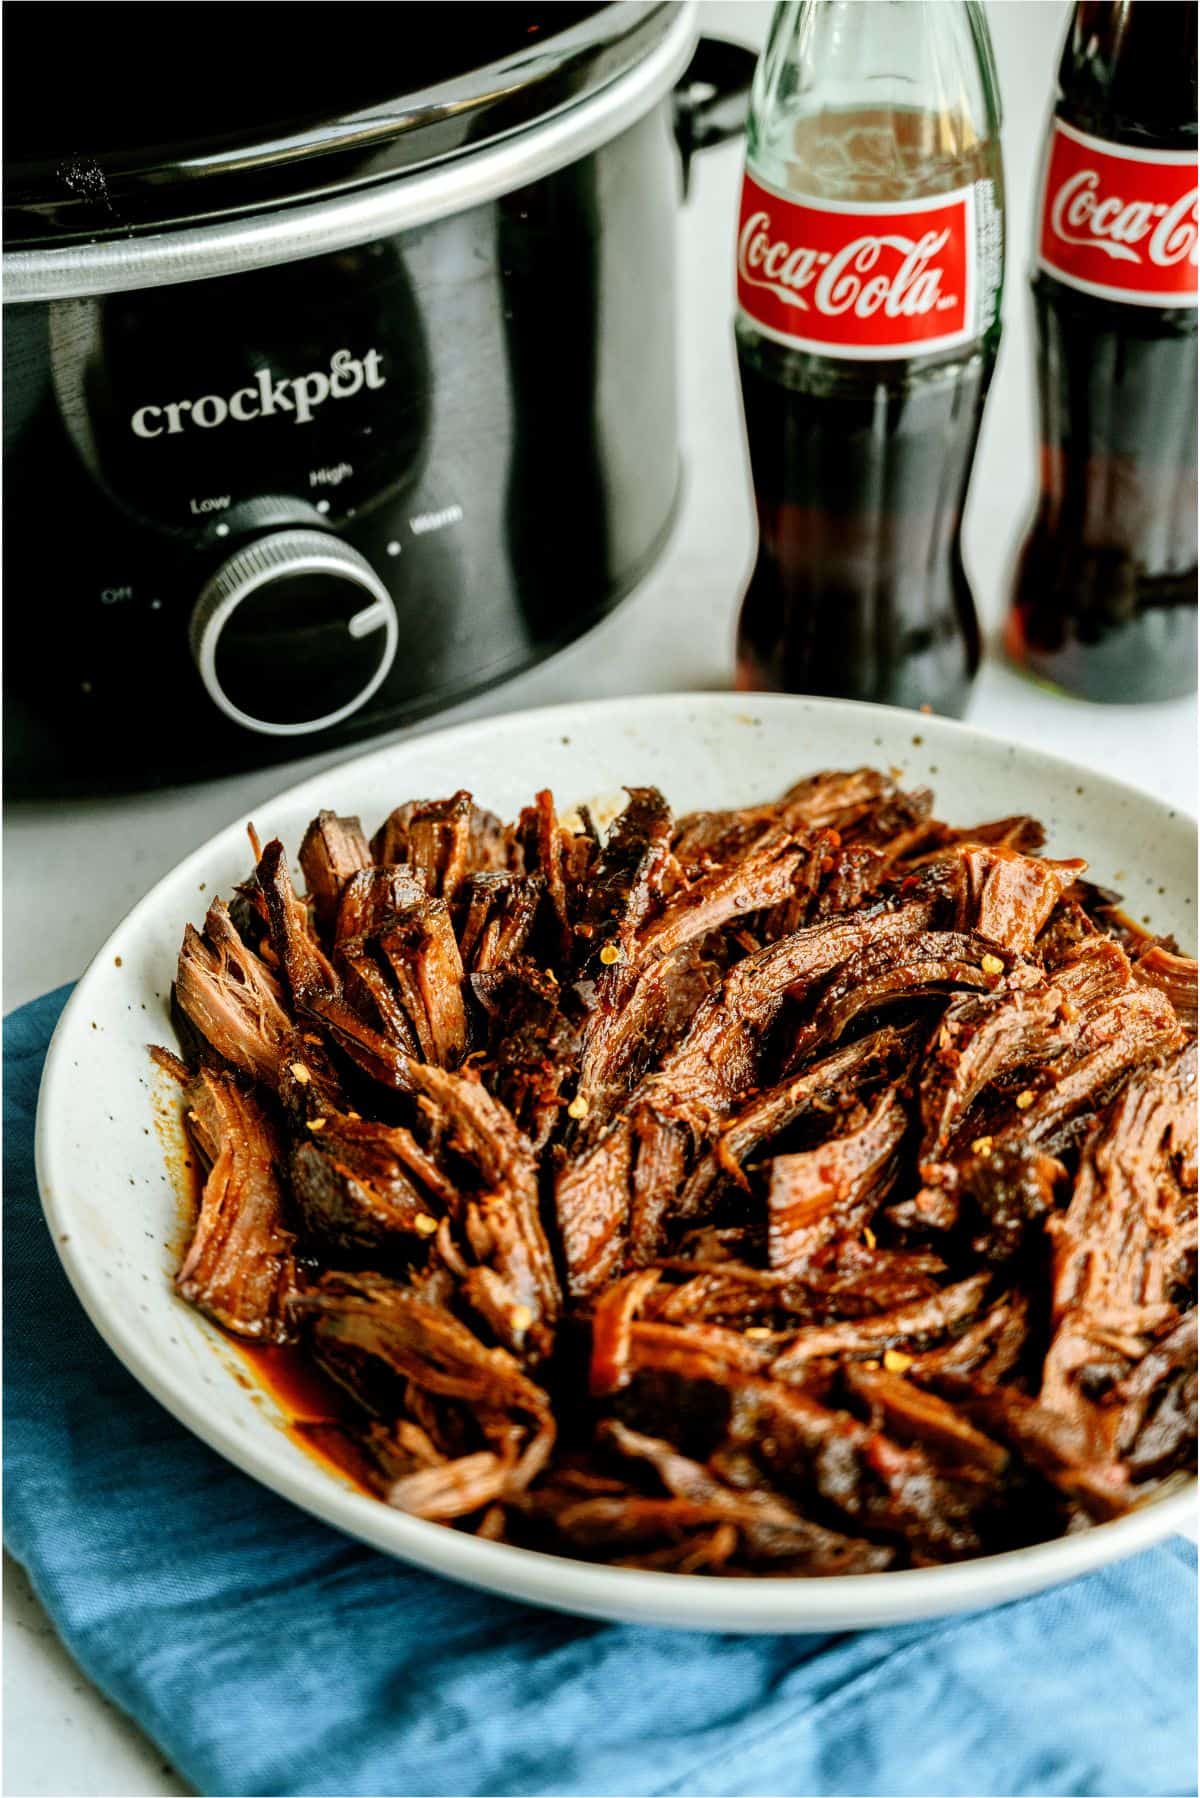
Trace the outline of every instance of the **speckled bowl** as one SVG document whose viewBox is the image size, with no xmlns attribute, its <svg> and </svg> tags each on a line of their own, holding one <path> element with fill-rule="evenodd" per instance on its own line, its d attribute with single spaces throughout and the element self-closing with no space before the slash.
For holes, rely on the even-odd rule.
<svg viewBox="0 0 1200 1798">
<path fill-rule="evenodd" d="M 147 1043 L 173 1041 L 166 1006 L 182 929 L 248 872 L 245 819 L 218 834 L 156 885 L 107 942 L 78 986 L 53 1038 L 40 1095 L 36 1154 L 44 1210 L 66 1272 L 97 1330 L 148 1391 L 200 1437 L 248 1474 L 339 1529 L 426 1569 L 523 1600 L 596 1617 L 719 1630 L 806 1631 L 880 1625 L 980 1607 L 1032 1592 L 1137 1550 L 1183 1525 L 1194 1509 L 1191 1489 L 1164 1497 L 1117 1521 L 1068 1538 L 951 1567 L 819 1579 L 719 1579 L 602 1567 L 491 1543 L 395 1512 L 361 1493 L 291 1439 L 272 1395 L 246 1379 L 245 1364 L 224 1338 L 173 1294 L 180 1230 L 178 1096 L 163 1088 L 147 1057 Z M 1193 822 L 1144 794 L 1040 752 L 943 720 L 875 707 L 773 696 L 697 695 L 650 697 L 546 709 L 419 736 L 344 764 L 258 808 L 253 820 L 263 838 L 276 833 L 293 849 L 318 808 L 360 813 L 370 829 L 399 801 L 469 787 L 483 803 L 510 817 L 538 786 L 551 786 L 562 808 L 631 783 L 658 783 L 677 810 L 766 800 L 809 771 L 867 763 L 896 768 L 906 781 L 936 787 L 939 815 L 964 824 L 1027 809 L 1048 825 L 1050 853 L 1087 856 L 1095 879 L 1124 891 L 1130 912 L 1194 947 L 1196 836 Z"/>
</svg>

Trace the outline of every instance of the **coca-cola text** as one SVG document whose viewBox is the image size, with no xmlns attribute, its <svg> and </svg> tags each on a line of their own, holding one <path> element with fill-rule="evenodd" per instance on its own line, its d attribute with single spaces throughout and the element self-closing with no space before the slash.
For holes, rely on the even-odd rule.
<svg viewBox="0 0 1200 1798">
<path fill-rule="evenodd" d="M 974 251 L 974 195 L 970 188 L 925 201 L 841 207 L 773 192 L 747 173 L 744 181 L 737 247 L 738 301 L 743 311 L 763 330 L 792 344 L 851 357 L 884 358 L 924 353 L 968 340 L 974 327 L 971 280 Z"/>
<path fill-rule="evenodd" d="M 1196 304 L 1199 238 L 1196 158 L 1188 152 L 1140 151 L 1093 138 L 1056 119 L 1048 149 L 1039 252 L 1040 265 L 1060 279 L 1089 292 L 1134 303 L 1151 305 Z"/>
</svg>

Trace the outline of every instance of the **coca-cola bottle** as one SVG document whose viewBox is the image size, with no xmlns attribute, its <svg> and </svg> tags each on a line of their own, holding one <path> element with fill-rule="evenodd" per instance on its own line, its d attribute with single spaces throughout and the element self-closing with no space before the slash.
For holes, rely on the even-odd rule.
<svg viewBox="0 0 1200 1798">
<path fill-rule="evenodd" d="M 1197 30 L 1195 5 L 1141 0 L 1088 0 L 1073 10 L 1059 73 L 1059 91 L 1045 152 L 1033 285 L 1038 341 L 1041 489 L 1036 517 L 1019 561 L 1007 636 L 1009 652 L 1036 672 L 1092 700 L 1145 700 L 1185 694 L 1196 687 L 1197 549 Z"/>
<path fill-rule="evenodd" d="M 999 337 L 1003 254 L 1003 205 L 996 82 L 986 21 L 974 0 L 894 0 L 868 5 L 842 0 L 787 0 L 776 8 L 754 86 L 737 246 L 737 348 L 759 528 L 758 559 L 742 605 L 737 644 L 737 684 L 873 700 L 955 714 L 963 710 L 979 658 L 979 629 L 961 554 L 961 513 Z"/>
</svg>

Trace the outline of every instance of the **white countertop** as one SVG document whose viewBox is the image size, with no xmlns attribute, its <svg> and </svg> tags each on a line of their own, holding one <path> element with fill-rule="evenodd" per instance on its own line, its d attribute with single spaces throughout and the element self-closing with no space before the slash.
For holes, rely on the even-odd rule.
<svg viewBox="0 0 1200 1798">
<path fill-rule="evenodd" d="M 421 727 L 548 702 L 653 690 L 722 688 L 729 685 L 734 607 L 752 559 L 752 519 L 730 328 L 731 249 L 741 151 L 728 148 L 697 158 L 691 199 L 681 222 L 681 353 L 687 489 L 677 532 L 660 566 L 632 599 L 581 642 L 525 676 Z M 80 974 L 97 947 L 141 894 L 188 850 L 263 799 L 346 754 L 341 753 L 200 786 L 134 797 L 13 806 L 6 821 L 4 1009 Z M 1006 110 L 1004 144 L 1011 252 L 1002 349 L 966 520 L 967 561 L 985 623 L 994 630 L 1001 612 L 1012 555 L 1031 508 L 1034 480 L 1033 383 L 1028 304 L 1023 281 L 1024 246 L 1030 241 L 1035 165 L 1066 9 L 1056 0 L 992 0 L 989 11 Z M 178 1793 L 186 1790 L 151 1743 L 98 1696 L 63 1651 L 19 1568 L 7 1562 L 5 1587 L 4 1790 L 11 1797 Z M 1188 811 L 1196 810 L 1196 708 L 1193 700 L 1152 707 L 1092 707 L 1045 691 L 992 659 L 985 665 L 967 717 L 976 724 L 1063 754 L 1156 792 Z M 762 0 L 700 0 L 701 29 L 761 43 L 770 9 Z"/>
</svg>

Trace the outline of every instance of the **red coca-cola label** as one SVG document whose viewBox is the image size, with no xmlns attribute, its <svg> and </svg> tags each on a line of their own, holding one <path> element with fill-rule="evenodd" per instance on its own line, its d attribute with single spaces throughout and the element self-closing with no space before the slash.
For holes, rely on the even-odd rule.
<svg viewBox="0 0 1200 1798">
<path fill-rule="evenodd" d="M 886 359 L 929 353 L 965 342 L 978 334 L 974 291 L 977 277 L 975 192 L 966 188 L 924 199 L 892 203 L 831 202 L 771 189 L 747 172 L 744 177 L 737 246 L 737 297 L 742 313 L 767 335 L 799 348 L 845 358 Z"/>
<path fill-rule="evenodd" d="M 1059 279 L 1086 292 L 1126 302 L 1160 306 L 1197 304 L 1197 157 L 1191 152 L 1151 152 L 1099 140 L 1055 119 L 1047 150 L 1038 253 L 1039 265 Z"/>
</svg>

